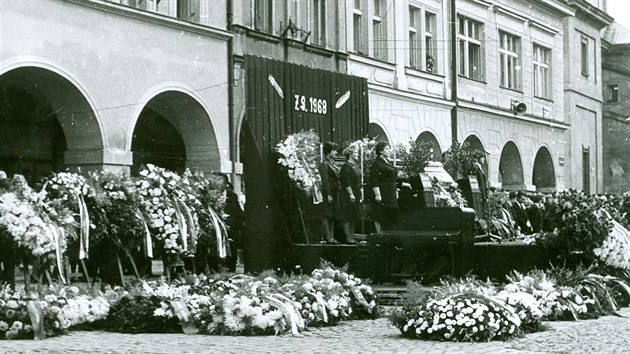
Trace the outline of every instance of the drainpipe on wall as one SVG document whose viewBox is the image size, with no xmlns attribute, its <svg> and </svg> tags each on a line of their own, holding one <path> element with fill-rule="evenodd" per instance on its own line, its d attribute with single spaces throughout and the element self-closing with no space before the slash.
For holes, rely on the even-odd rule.
<svg viewBox="0 0 630 354">
<path fill-rule="evenodd" d="M 450 0 L 449 6 L 450 24 L 450 30 L 449 37 L 450 35 L 451 69 L 451 100 L 453 101 L 454 105 L 451 110 L 451 126 L 452 142 L 456 143 L 458 139 L 457 135 L 458 133 L 458 120 L 457 116 L 458 112 L 458 81 L 457 58 L 457 23 L 456 0 Z"/>
<path fill-rule="evenodd" d="M 236 177 L 235 166 L 237 159 L 237 152 L 235 131 L 236 132 L 234 121 L 234 95 L 233 91 L 234 81 L 234 70 L 233 47 L 234 38 L 230 37 L 228 40 L 227 54 L 228 69 L 227 76 L 228 86 L 227 84 L 228 104 L 228 121 L 229 141 L 230 159 L 232 164 L 231 169 L 231 176 L 230 180 L 234 182 Z M 233 34 L 233 23 L 232 0 L 226 0 L 227 12 L 227 30 Z"/>
</svg>

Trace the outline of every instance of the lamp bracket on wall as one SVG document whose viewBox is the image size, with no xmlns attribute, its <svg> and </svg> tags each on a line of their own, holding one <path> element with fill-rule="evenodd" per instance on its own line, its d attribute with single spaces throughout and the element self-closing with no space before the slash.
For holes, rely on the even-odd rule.
<svg viewBox="0 0 630 354">
<path fill-rule="evenodd" d="M 280 36 L 283 38 L 290 38 L 297 39 L 302 42 L 306 43 L 312 31 L 307 31 L 303 29 L 298 27 L 290 18 L 289 23 L 283 30 Z"/>
</svg>

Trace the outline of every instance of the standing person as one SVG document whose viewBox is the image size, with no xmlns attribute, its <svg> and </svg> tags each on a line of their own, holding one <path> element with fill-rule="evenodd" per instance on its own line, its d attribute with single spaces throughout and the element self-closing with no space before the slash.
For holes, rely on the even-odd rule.
<svg viewBox="0 0 630 354">
<path fill-rule="evenodd" d="M 338 243 L 334 237 L 334 219 L 336 214 L 339 201 L 339 196 L 340 184 L 339 179 L 340 169 L 335 164 L 334 158 L 337 154 L 338 144 L 331 142 L 326 142 L 323 146 L 323 159 L 319 166 L 319 170 L 321 178 L 322 194 L 324 199 L 320 206 L 322 221 L 322 226 L 325 239 L 325 242 L 332 244 Z"/>
<path fill-rule="evenodd" d="M 224 212 L 228 215 L 225 222 L 228 228 L 229 244 L 231 252 L 225 259 L 225 264 L 230 272 L 235 272 L 239 253 L 242 253 L 243 246 L 242 233 L 242 229 L 244 217 L 244 212 L 241 208 L 238 195 L 233 191 L 233 186 L 229 181 L 228 176 L 224 173 L 215 173 L 222 181 L 221 189 L 225 194 L 225 203 Z"/>
<path fill-rule="evenodd" d="M 359 161 L 360 155 L 358 146 L 348 147 L 345 152 L 347 160 L 341 168 L 340 175 L 340 183 L 341 187 L 340 196 L 340 203 L 339 213 L 346 238 L 346 242 L 353 245 L 355 242 L 354 238 L 355 222 L 361 216 L 360 211 L 360 204 L 363 200 L 361 181 L 361 170 L 359 166 Z"/>
<path fill-rule="evenodd" d="M 382 224 L 385 223 L 390 224 L 396 222 L 398 210 L 397 181 L 397 177 L 398 169 L 391 164 L 392 152 L 391 146 L 385 142 L 379 142 L 375 147 L 376 158 L 369 170 L 369 183 L 374 195 L 373 199 L 375 216 L 374 216 L 376 233 L 380 233 Z"/>
<path fill-rule="evenodd" d="M 480 192 L 481 196 L 481 201 L 482 215 L 486 216 L 486 212 L 488 193 L 488 183 L 486 175 L 484 171 L 483 166 L 486 161 L 485 151 L 483 154 L 478 157 L 477 161 L 474 162 L 473 167 L 474 173 L 477 179 Z"/>
</svg>

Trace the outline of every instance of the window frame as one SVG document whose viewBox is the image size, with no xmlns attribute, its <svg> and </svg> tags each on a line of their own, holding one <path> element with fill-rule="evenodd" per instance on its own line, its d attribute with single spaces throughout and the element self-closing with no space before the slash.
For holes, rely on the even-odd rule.
<svg viewBox="0 0 630 354">
<path fill-rule="evenodd" d="M 426 11 L 425 9 L 423 18 L 424 20 L 424 34 L 423 38 L 424 48 L 424 67 L 425 71 L 432 73 L 437 73 L 437 38 L 438 18 L 437 14 L 431 11 Z M 429 63 L 429 58 L 433 59 L 431 63 Z M 431 21 L 429 21 L 429 17 L 431 17 Z M 428 25 L 432 24 L 432 28 Z M 428 31 L 430 29 L 433 31 Z"/>
<path fill-rule="evenodd" d="M 581 74 L 586 77 L 590 77 L 589 49 L 590 47 L 589 42 L 590 42 L 588 37 L 584 35 L 580 35 L 580 42 Z"/>
<path fill-rule="evenodd" d="M 370 23 L 372 27 L 372 42 L 373 44 L 372 49 L 373 57 L 379 60 L 388 61 L 388 57 L 387 28 L 387 23 L 386 19 L 387 13 L 387 0 L 373 0 L 373 12 L 371 16 Z M 378 36 L 376 35 L 377 31 L 376 30 L 378 27 Z"/>
<path fill-rule="evenodd" d="M 422 59 L 421 42 L 419 36 L 421 32 L 421 8 L 417 6 L 411 4 L 408 6 L 409 16 L 408 34 L 409 48 L 409 67 L 420 70 L 422 70 Z M 410 20 L 413 18 L 415 19 L 414 23 Z M 412 36 L 414 37 L 412 40 Z"/>
<path fill-rule="evenodd" d="M 309 39 L 310 43 L 311 44 L 323 47 L 327 46 L 326 45 L 326 0 L 311 0 L 310 3 L 311 6 L 310 11 L 310 19 L 309 24 L 311 32 L 311 35 Z"/>
<path fill-rule="evenodd" d="M 484 23 L 462 14 L 457 14 L 457 46 L 460 56 L 460 60 L 458 60 L 458 75 L 472 80 L 479 81 L 485 80 L 485 67 L 483 61 L 484 51 L 483 42 L 481 38 L 484 28 Z M 478 47 L 478 61 L 479 59 L 477 75 L 473 75 L 471 72 L 471 64 L 470 53 L 471 45 Z M 476 30 L 472 35 L 477 34 L 479 38 L 471 36 L 470 31 L 470 25 L 476 26 Z M 462 21 L 464 25 L 462 30 Z"/>
<path fill-rule="evenodd" d="M 537 43 L 533 43 L 532 56 L 533 82 L 533 93 L 534 97 L 550 100 L 553 100 L 552 69 L 552 49 Z"/>
<path fill-rule="evenodd" d="M 365 55 L 368 55 L 367 38 L 367 31 L 365 25 L 364 19 L 365 11 L 365 0 L 353 0 L 353 50 L 357 53 Z M 360 8 L 356 8 L 357 4 L 359 4 Z M 358 22 L 358 28 L 356 27 Z"/>
<path fill-rule="evenodd" d="M 620 85 L 617 83 L 608 83 L 610 84 L 606 84 L 606 103 L 620 103 Z"/>
<path fill-rule="evenodd" d="M 518 68 L 522 68 L 521 63 L 522 50 L 521 43 L 521 38 L 509 32 L 499 29 L 499 44 L 498 48 L 499 60 L 499 84 L 502 88 L 519 91 L 522 90 L 522 71 Z"/>
<path fill-rule="evenodd" d="M 252 11 L 253 17 L 252 26 L 254 30 L 266 33 L 273 34 L 273 0 L 252 0 Z M 258 16 L 258 11 L 261 7 L 264 11 L 261 17 Z M 262 24 L 262 26 L 258 25 Z"/>
</svg>

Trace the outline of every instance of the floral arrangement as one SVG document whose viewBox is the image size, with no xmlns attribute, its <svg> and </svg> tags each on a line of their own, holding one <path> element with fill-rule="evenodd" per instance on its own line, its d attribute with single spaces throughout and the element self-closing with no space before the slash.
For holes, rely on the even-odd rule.
<svg viewBox="0 0 630 354">
<path fill-rule="evenodd" d="M 618 222 L 615 219 L 611 220 L 613 226 L 608 236 L 601 245 L 593 250 L 594 255 L 606 265 L 619 269 L 630 270 L 630 234 L 628 230 Z"/>
<path fill-rule="evenodd" d="M 72 323 L 66 316 L 62 309 L 66 300 L 51 294 L 43 296 L 37 293 L 27 293 L 23 291 L 15 291 L 6 286 L 0 289 L 0 339 L 33 339 L 35 332 L 34 326 L 31 322 L 31 316 L 29 312 L 29 302 L 34 302 L 41 312 L 40 315 L 43 321 L 44 335 L 50 337 L 65 333 Z"/>
<path fill-rule="evenodd" d="M 427 143 L 418 143 L 414 141 L 410 141 L 406 144 L 400 144 L 395 146 L 396 155 L 398 160 L 402 161 L 402 172 L 410 178 L 424 172 L 424 169 L 432 158 L 432 146 Z"/>
<path fill-rule="evenodd" d="M 145 219 L 138 206 L 140 202 L 138 189 L 133 179 L 121 174 L 93 172 L 89 176 L 89 183 L 95 191 L 95 196 L 88 204 L 91 224 L 90 241 L 97 247 L 105 247 L 109 244 L 113 244 L 118 250 L 125 253 L 142 248 L 147 254 L 147 247 L 152 244 Z"/>
<path fill-rule="evenodd" d="M 603 211 L 606 207 L 604 201 L 595 196 L 588 195 L 580 191 L 571 190 L 555 194 L 546 198 L 544 206 L 545 211 L 544 216 L 546 220 L 542 225 L 547 225 L 543 236 L 539 241 L 546 245 L 555 255 L 556 260 L 563 263 L 567 261 L 571 264 L 578 263 L 589 264 L 595 262 L 598 258 L 593 251 L 601 246 L 608 237 L 613 227 L 610 217 Z"/>
<path fill-rule="evenodd" d="M 485 157 L 485 152 L 471 147 L 469 143 L 465 142 L 461 145 L 457 142 L 453 142 L 450 148 L 444 152 L 444 168 L 453 178 L 457 179 L 462 178 L 474 172 L 474 164 L 478 159 L 480 157 Z"/>
<path fill-rule="evenodd" d="M 195 208 L 201 205 L 191 190 L 190 182 L 186 179 L 173 172 L 150 164 L 138 174 L 144 178 L 139 179 L 137 183 L 140 199 L 140 204 L 148 218 L 147 222 L 158 243 L 166 254 L 187 256 L 194 254 L 197 240 L 198 220 Z"/>
<path fill-rule="evenodd" d="M 301 131 L 297 133 L 289 135 L 285 140 L 276 145 L 276 150 L 280 156 L 277 162 L 286 169 L 289 177 L 296 187 L 306 194 L 314 196 L 314 201 L 321 201 L 321 193 L 318 188 L 321 183 L 318 166 L 321 159 L 319 146 L 320 146 L 319 136 L 312 129 L 308 131 Z"/>
<path fill-rule="evenodd" d="M 460 294 L 438 299 L 432 299 L 420 308 L 407 309 L 395 316 L 393 321 L 404 337 L 434 340 L 469 341 L 488 341 L 496 339 L 504 340 L 517 336 L 520 332 L 521 321 L 512 308 L 506 306 L 498 301 L 480 294 Z"/>
<path fill-rule="evenodd" d="M 18 247 L 27 250 L 27 253 L 35 257 L 41 257 L 45 255 L 54 255 L 57 250 L 61 255 L 65 250 L 65 238 L 58 228 L 49 221 L 46 221 L 46 215 L 39 210 L 36 210 L 34 205 L 26 200 L 20 199 L 16 193 L 11 192 L 0 195 L 0 225 L 6 229 L 16 243 Z"/>
<path fill-rule="evenodd" d="M 433 193 L 436 207 L 467 207 L 467 202 L 455 184 L 447 187 L 442 186 L 438 181 L 437 178 L 433 178 L 432 181 Z"/>
</svg>

